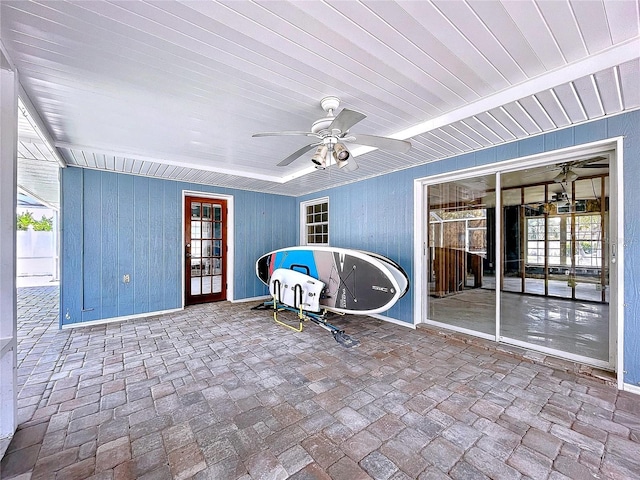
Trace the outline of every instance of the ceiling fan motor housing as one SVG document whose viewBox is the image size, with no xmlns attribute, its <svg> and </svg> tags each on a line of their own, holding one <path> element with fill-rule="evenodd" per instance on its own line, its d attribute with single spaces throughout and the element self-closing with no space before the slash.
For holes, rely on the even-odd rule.
<svg viewBox="0 0 640 480">
<path fill-rule="evenodd" d="M 320 103 L 322 108 L 333 117 L 333 112 L 339 107 L 340 101 L 338 97 L 334 96 L 327 96 L 322 99 Z"/>
<path fill-rule="evenodd" d="M 329 135 L 332 133 L 328 129 L 335 118 L 334 111 L 338 108 L 340 101 L 338 97 L 332 96 L 327 96 L 321 100 L 320 104 L 324 111 L 329 115 L 316 121 L 312 124 L 311 131 L 312 133 L 316 133 L 322 135 Z"/>
<path fill-rule="evenodd" d="M 335 117 L 329 116 L 318 120 L 313 123 L 311 128 L 311 132 L 321 135 L 330 133 L 328 129 Z"/>
</svg>

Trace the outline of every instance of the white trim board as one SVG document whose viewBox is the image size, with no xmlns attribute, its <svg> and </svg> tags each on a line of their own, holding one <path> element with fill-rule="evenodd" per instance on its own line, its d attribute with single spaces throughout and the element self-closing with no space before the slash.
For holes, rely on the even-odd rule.
<svg viewBox="0 0 640 480">
<path fill-rule="evenodd" d="M 622 383 L 622 387 L 621 390 L 640 395 L 640 387 L 638 386 L 626 383 Z"/>
<path fill-rule="evenodd" d="M 417 328 L 416 327 L 415 323 L 411 323 L 399 320 L 393 318 L 378 314 L 369 314 L 367 315 L 371 317 L 385 322 L 390 323 L 408 328 L 415 330 Z"/>
<path fill-rule="evenodd" d="M 245 303 L 257 301 L 265 301 L 270 300 L 273 298 L 272 297 L 268 295 L 263 295 L 265 296 L 260 296 L 244 298 L 240 299 L 229 300 L 230 302 L 235 304 L 238 303 Z"/>
<path fill-rule="evenodd" d="M 143 313 L 139 314 L 108 318 L 81 322 L 77 322 L 61 325 L 62 330 L 100 325 L 113 323 L 136 319 L 168 314 L 178 312 L 185 309 L 182 307 L 180 308 Z"/>
<path fill-rule="evenodd" d="M 624 328 L 625 320 L 624 287 L 624 193 L 623 170 L 623 138 L 619 136 L 616 140 L 615 159 L 615 169 L 610 169 L 610 191 L 616 191 L 616 205 L 611 205 L 611 198 L 609 208 L 612 213 L 609 227 L 611 238 L 609 247 L 611 252 L 616 253 L 616 266 L 610 265 L 610 278 L 614 278 L 614 285 L 610 285 L 611 291 L 618 292 L 611 306 L 610 317 L 616 319 L 617 336 L 610 333 L 610 341 L 616 338 L 616 346 L 610 349 L 610 355 L 614 353 L 612 349 L 617 348 L 615 352 L 616 356 L 613 360 L 617 374 L 618 388 L 622 390 L 624 379 Z M 615 268 L 617 274 L 611 274 Z"/>
</svg>

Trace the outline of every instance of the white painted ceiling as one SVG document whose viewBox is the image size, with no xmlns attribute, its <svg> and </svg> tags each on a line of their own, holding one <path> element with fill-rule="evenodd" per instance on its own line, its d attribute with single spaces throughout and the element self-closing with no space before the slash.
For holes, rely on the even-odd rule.
<svg viewBox="0 0 640 480">
<path fill-rule="evenodd" d="M 0 20 L 3 47 L 17 68 L 23 91 L 49 138 L 68 165 L 289 195 L 300 195 L 640 108 L 640 9 L 637 0 L 548 1 L 292 1 L 251 2 L 239 0 L 217 2 L 133 1 L 1 1 Z M 334 167 L 320 172 L 311 167 L 310 153 L 284 168 L 275 165 L 309 141 L 308 137 L 250 137 L 256 131 L 309 130 L 313 122 L 325 115 L 318 102 L 327 95 L 339 96 L 342 106 L 368 115 L 351 131 L 411 140 L 413 147 L 407 154 L 355 149 L 360 169 L 348 173 Z"/>
</svg>

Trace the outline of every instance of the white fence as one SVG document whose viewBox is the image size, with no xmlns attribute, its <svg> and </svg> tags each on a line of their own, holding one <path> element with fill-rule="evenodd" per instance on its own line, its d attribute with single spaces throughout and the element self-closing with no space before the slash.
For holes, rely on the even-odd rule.
<svg viewBox="0 0 640 480">
<path fill-rule="evenodd" d="M 51 231 L 35 231 L 30 227 L 28 230 L 16 232 L 17 236 L 17 276 L 43 276 L 48 275 L 56 277 L 57 254 L 55 244 L 55 232 Z"/>
</svg>

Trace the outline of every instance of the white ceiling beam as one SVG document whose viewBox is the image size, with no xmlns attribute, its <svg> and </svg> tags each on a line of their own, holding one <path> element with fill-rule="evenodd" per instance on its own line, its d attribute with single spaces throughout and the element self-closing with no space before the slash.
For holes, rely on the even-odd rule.
<svg viewBox="0 0 640 480">
<path fill-rule="evenodd" d="M 580 108 L 582 114 L 585 120 L 589 120 L 589 116 L 581 99 L 579 94 L 578 93 L 574 83 L 573 84 L 573 81 L 569 83 L 570 88 L 575 99 L 575 100 Z"/>
<path fill-rule="evenodd" d="M 597 81 L 596 83 L 595 75 L 591 74 L 593 75 L 590 75 L 591 84 L 594 90 L 597 101 L 601 112 L 601 116 L 604 116 L 606 113 L 602 99 L 601 94 L 598 88 Z"/>
<path fill-rule="evenodd" d="M 619 66 L 617 66 L 613 69 L 616 89 L 616 98 L 617 96 L 619 110 L 622 111 L 624 110 L 624 106 L 622 94 L 622 90 L 620 77 Z"/>
<path fill-rule="evenodd" d="M 588 57 L 518 84 L 492 95 L 488 96 L 422 123 L 395 133 L 391 137 L 404 140 L 488 111 L 560 85 L 566 84 L 582 77 L 640 58 L 640 36 L 634 38 Z"/>
<path fill-rule="evenodd" d="M 22 185 L 18 184 L 17 187 L 18 192 L 31 197 L 39 202 L 44 206 L 52 210 L 59 211 L 60 209 L 59 205 L 48 202 L 43 197 L 39 195 L 27 188 Z"/>
<path fill-rule="evenodd" d="M 544 107 L 536 96 L 537 95 L 534 95 L 530 98 L 532 98 L 549 123 L 551 123 L 552 124 L 554 129 L 558 127 L 556 123 L 553 120 L 550 115 Z"/>
<path fill-rule="evenodd" d="M 65 161 L 60 154 L 54 147 L 55 142 L 47 129 L 38 112 L 26 92 L 20 84 L 18 93 L 19 101 L 19 109 L 39 137 L 56 160 L 61 168 L 65 168 L 67 165 Z"/>
<path fill-rule="evenodd" d="M 104 148 L 81 145 L 65 142 L 55 142 L 56 147 L 70 150 L 71 152 L 80 151 L 84 154 L 89 153 L 95 153 L 119 157 L 126 159 L 143 161 L 168 165 L 190 168 L 202 171 L 219 173 L 238 176 L 279 183 L 284 183 L 291 178 L 273 175 L 269 175 L 247 170 L 204 165 L 198 162 L 194 162 L 192 157 L 185 157 L 175 156 L 167 157 L 166 155 L 161 158 L 153 157 L 135 152 L 111 150 Z"/>
<path fill-rule="evenodd" d="M 556 104 L 556 105 L 562 113 L 565 119 L 568 124 L 571 124 L 572 122 L 565 108 L 560 101 L 554 89 L 553 88 L 549 90 Z"/>
</svg>

